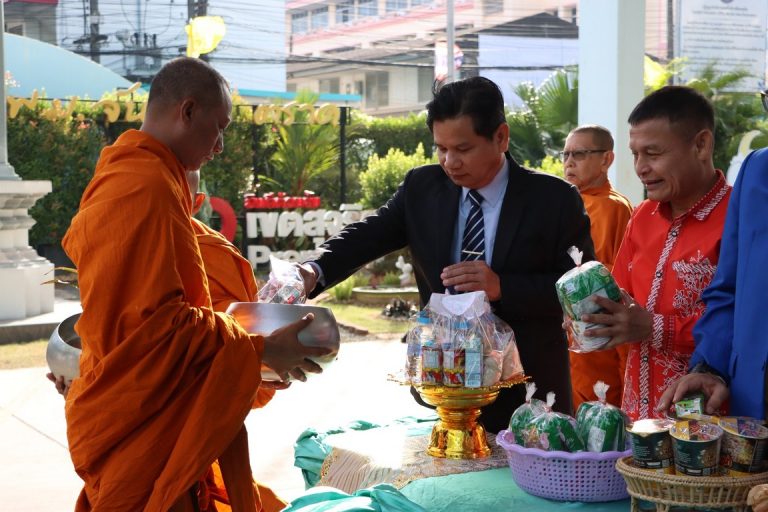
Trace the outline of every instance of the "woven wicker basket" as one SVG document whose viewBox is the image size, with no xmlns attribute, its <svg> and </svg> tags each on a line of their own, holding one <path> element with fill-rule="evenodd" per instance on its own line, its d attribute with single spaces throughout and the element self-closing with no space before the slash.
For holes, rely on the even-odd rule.
<svg viewBox="0 0 768 512">
<path fill-rule="evenodd" d="M 661 474 L 638 468 L 632 464 L 632 457 L 623 457 L 616 462 L 616 469 L 625 479 L 632 503 L 632 512 L 639 512 L 638 500 L 645 500 L 655 503 L 657 512 L 668 512 L 671 506 L 694 507 L 705 507 L 709 509 L 731 508 L 738 512 L 745 512 L 750 509 L 746 504 L 749 490 L 755 485 L 768 482 L 768 471 L 744 477 L 702 477 Z"/>
</svg>

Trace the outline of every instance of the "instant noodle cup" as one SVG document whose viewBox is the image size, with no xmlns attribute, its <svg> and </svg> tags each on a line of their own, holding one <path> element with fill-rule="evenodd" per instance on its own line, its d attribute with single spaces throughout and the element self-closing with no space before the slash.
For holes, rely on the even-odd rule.
<svg viewBox="0 0 768 512">
<path fill-rule="evenodd" d="M 582 315 L 602 312 L 600 306 L 595 303 L 594 296 L 600 296 L 605 297 L 617 302 L 621 299 L 620 290 L 614 278 L 605 266 L 601 262 L 591 261 L 581 265 L 582 253 L 572 246 L 568 252 L 573 259 L 577 266 L 566 273 L 556 283 L 556 292 L 564 314 L 570 318 L 574 344 L 573 351 L 587 352 L 599 349 L 609 341 L 611 337 L 588 337 L 583 334 L 588 329 L 602 327 L 602 325 L 586 323 L 581 320 Z"/>
<path fill-rule="evenodd" d="M 724 475 L 733 476 L 744 476 L 765 471 L 765 459 L 768 452 L 768 429 L 762 426 L 757 420 L 731 417 L 720 418 L 719 424 L 723 431 L 723 435 L 721 443 L 720 460 L 721 471 Z"/>
<path fill-rule="evenodd" d="M 716 424 L 697 420 L 683 420 L 677 422 L 669 429 L 672 440 L 676 472 L 692 476 L 718 476 L 718 467 L 723 429 Z"/>
<path fill-rule="evenodd" d="M 632 452 L 634 465 L 642 469 L 665 474 L 675 474 L 672 443 L 670 435 L 670 428 L 674 425 L 673 421 L 665 419 L 644 419 L 633 422 L 626 430 L 629 436 Z"/>
</svg>

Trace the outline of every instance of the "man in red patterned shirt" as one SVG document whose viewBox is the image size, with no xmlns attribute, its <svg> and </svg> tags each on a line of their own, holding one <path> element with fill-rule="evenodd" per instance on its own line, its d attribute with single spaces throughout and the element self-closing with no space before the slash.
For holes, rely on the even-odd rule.
<svg viewBox="0 0 768 512">
<path fill-rule="evenodd" d="M 636 208 L 629 223 L 612 271 L 624 294 L 621 304 L 600 297 L 596 300 L 606 311 L 585 316 L 583 320 L 606 325 L 586 332 L 594 336 L 611 336 L 607 349 L 627 342 L 629 348 L 622 407 L 633 420 L 663 415 L 655 410 L 657 402 L 669 384 L 687 372 L 688 362 L 694 349 L 693 326 L 705 309 L 700 295 L 714 276 L 730 190 L 721 171 L 714 168 L 712 156 L 714 143 L 714 112 L 708 100 L 690 87 L 667 86 L 644 98 L 630 114 L 630 148 L 634 156 L 635 169 L 647 192 L 647 199 Z"/>
</svg>

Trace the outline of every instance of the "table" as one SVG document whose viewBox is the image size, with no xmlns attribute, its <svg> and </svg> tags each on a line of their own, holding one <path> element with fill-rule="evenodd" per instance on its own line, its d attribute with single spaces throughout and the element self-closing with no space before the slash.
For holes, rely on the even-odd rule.
<svg viewBox="0 0 768 512">
<path fill-rule="evenodd" d="M 601 503 L 556 502 L 527 494 L 514 483 L 506 461 L 506 454 L 497 446 L 491 433 L 489 443 L 494 451 L 490 457 L 474 461 L 461 461 L 431 458 L 424 453 L 434 418 L 419 422 L 411 418 L 383 426 L 362 422 L 324 432 L 309 430 L 302 434 L 296 444 L 296 466 L 301 468 L 308 486 L 321 485 L 336 487 L 348 493 L 383 482 L 392 484 L 408 499 L 432 512 L 507 512 L 511 510 L 544 512 L 574 510 L 586 512 L 625 512 L 629 510 L 629 500 Z"/>
</svg>

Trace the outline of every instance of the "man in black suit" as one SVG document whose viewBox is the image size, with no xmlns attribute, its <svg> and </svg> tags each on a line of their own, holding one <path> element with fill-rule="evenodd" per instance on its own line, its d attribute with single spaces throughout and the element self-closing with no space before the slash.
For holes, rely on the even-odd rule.
<svg viewBox="0 0 768 512">
<path fill-rule="evenodd" d="M 494 312 L 514 329 L 524 369 L 537 384 L 539 398 L 553 390 L 557 395 L 555 410 L 572 413 L 567 340 L 561 327 L 562 312 L 555 293 L 555 281 L 575 265 L 566 250 L 573 245 L 585 252 L 584 262 L 594 258 L 589 221 L 577 189 L 559 178 L 525 169 L 517 164 L 507 152 L 509 132 L 501 92 L 493 82 L 480 76 L 448 84 L 435 91 L 433 99 L 427 106 L 427 122 L 435 143 L 440 164 L 411 169 L 394 195 L 374 215 L 347 226 L 320 247 L 324 251 L 317 260 L 303 265 L 305 281 L 313 296 L 348 277 L 370 261 L 407 246 L 410 250 L 422 306 L 427 303 L 432 293 L 486 291 Z M 483 409 L 481 421 L 492 433 L 507 428 L 512 411 L 524 401 L 523 386 L 503 390 L 496 401 Z M 479 232 L 475 240 L 465 240 L 465 234 L 470 237 Z"/>
</svg>

